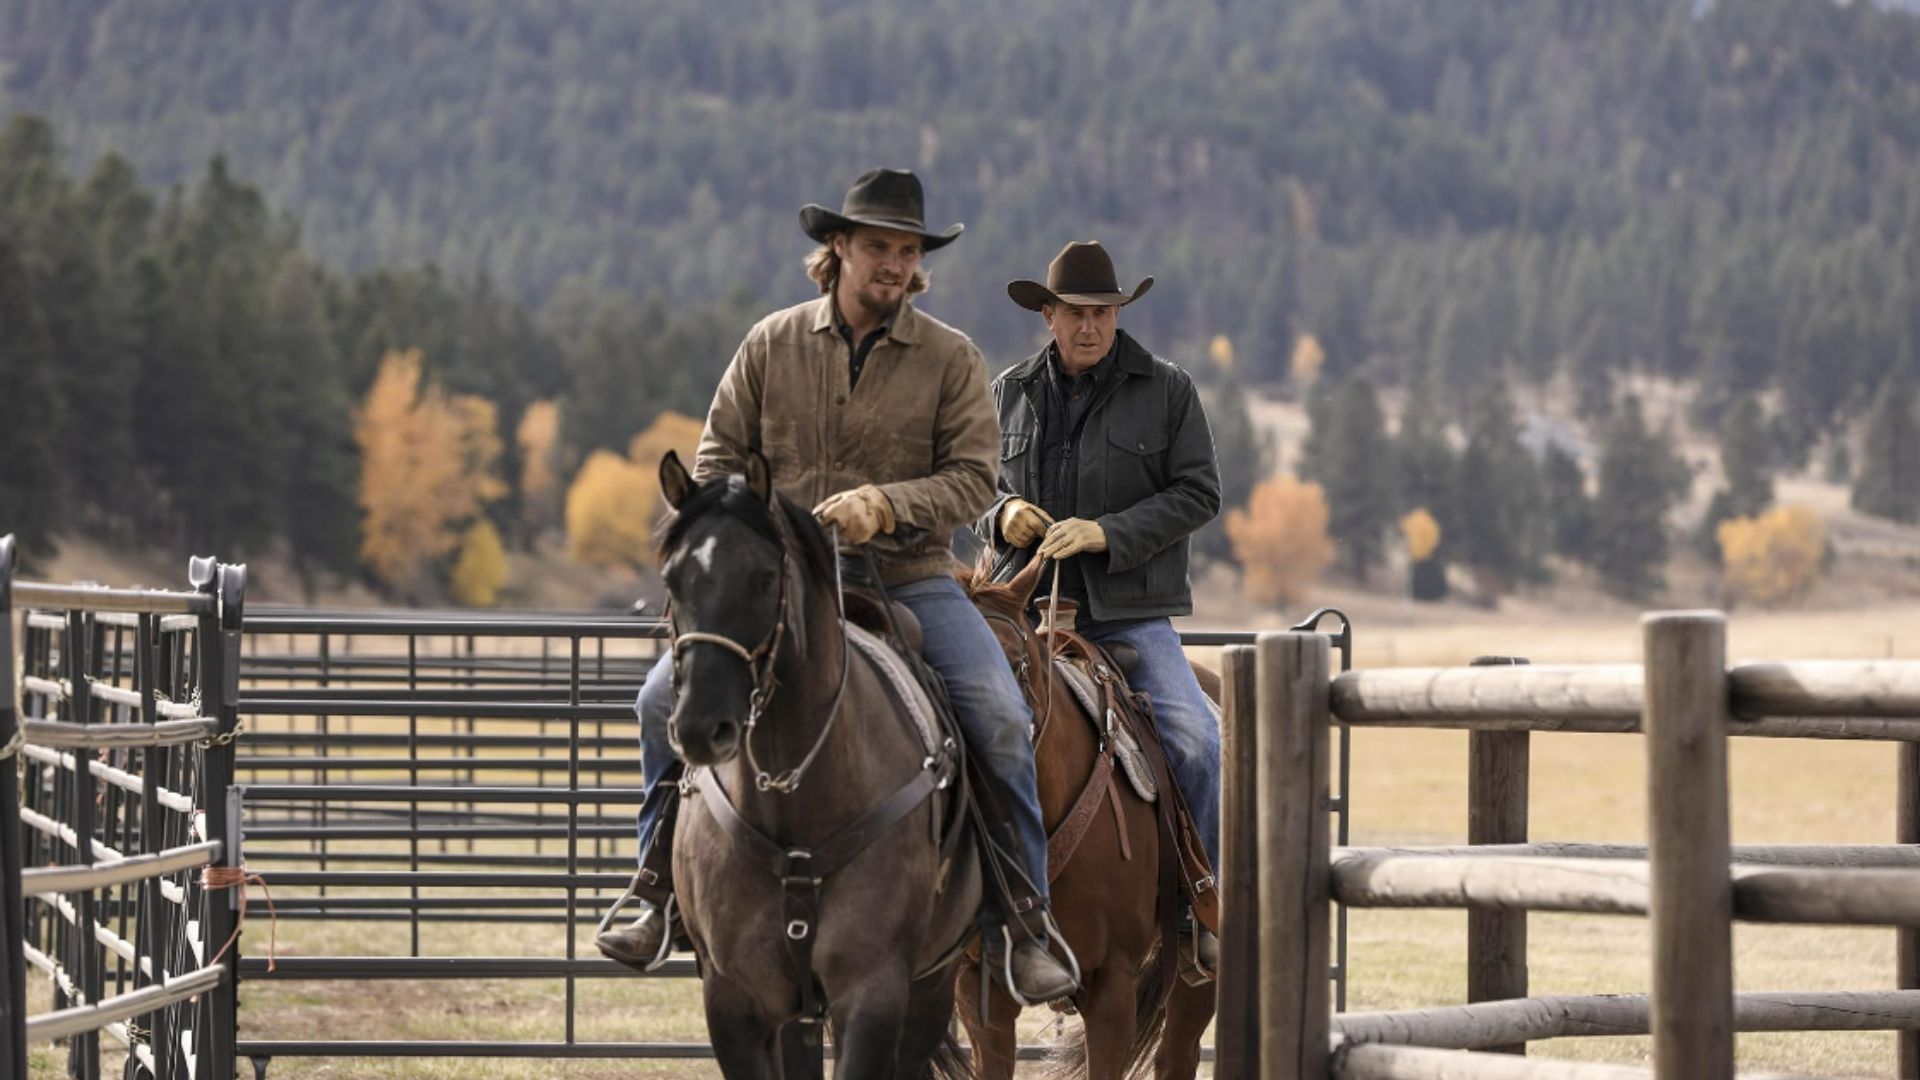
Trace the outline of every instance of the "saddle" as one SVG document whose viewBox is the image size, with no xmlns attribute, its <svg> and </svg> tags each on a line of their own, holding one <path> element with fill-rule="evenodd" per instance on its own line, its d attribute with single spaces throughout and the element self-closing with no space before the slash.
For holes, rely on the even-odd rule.
<svg viewBox="0 0 1920 1080">
<path fill-rule="evenodd" d="M 842 589 L 845 615 L 849 622 L 883 639 L 896 635 L 906 650 L 918 653 L 925 647 L 924 632 L 917 618 L 907 606 L 862 586 L 847 586 Z"/>
<path fill-rule="evenodd" d="M 1116 820 L 1120 811 L 1109 781 L 1116 763 L 1136 797 L 1156 807 L 1165 848 L 1177 854 L 1174 865 L 1178 887 L 1201 924 L 1218 934 L 1219 898 L 1216 880 L 1183 797 L 1173 777 L 1153 719 L 1151 697 L 1128 687 L 1122 672 L 1137 667 L 1138 655 L 1131 650 L 1124 669 L 1114 654 L 1077 633 L 1054 625 L 1049 631 L 1056 674 L 1069 689 L 1093 729 L 1101 752 L 1086 786 L 1065 819 L 1049 838 L 1048 874 L 1051 881 L 1063 869 L 1087 833 L 1102 801 L 1113 800 Z M 1123 857 L 1129 857 L 1124 827 L 1120 831 Z M 1069 605 L 1061 603 L 1061 614 L 1065 616 Z"/>
</svg>

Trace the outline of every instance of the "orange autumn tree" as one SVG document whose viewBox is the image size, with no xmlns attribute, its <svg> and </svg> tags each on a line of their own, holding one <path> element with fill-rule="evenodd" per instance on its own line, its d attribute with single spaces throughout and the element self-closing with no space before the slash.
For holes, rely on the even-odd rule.
<svg viewBox="0 0 1920 1080">
<path fill-rule="evenodd" d="M 1255 486 L 1246 509 L 1228 511 L 1225 527 L 1241 567 L 1247 594 L 1259 603 L 1285 604 L 1297 601 L 1334 558 L 1334 545 L 1327 531 L 1329 514 L 1321 485 L 1303 482 L 1290 474 L 1271 478 Z"/>
<path fill-rule="evenodd" d="M 1730 519 L 1719 524 L 1716 531 L 1723 557 L 1725 590 L 1733 600 L 1769 604 L 1797 599 L 1809 591 L 1820 577 L 1826 549 L 1825 525 L 1819 515 L 1805 507 L 1777 507 L 1755 517 Z"/>
<path fill-rule="evenodd" d="M 459 544 L 462 529 L 507 489 L 494 473 L 502 447 L 497 431 L 497 412 L 493 403 L 471 395 L 448 396 L 435 382 L 423 381 L 420 351 L 388 352 L 356 416 L 355 435 L 362 457 L 360 503 L 364 511 L 362 559 L 381 581 L 396 589 L 411 588 L 428 562 L 445 556 Z"/>
<path fill-rule="evenodd" d="M 669 410 L 661 412 L 647 428 L 635 435 L 629 443 L 628 457 L 631 462 L 651 474 L 657 487 L 657 469 L 669 449 L 677 451 L 683 464 L 691 471 L 704 425 L 700 420 Z"/>
<path fill-rule="evenodd" d="M 515 434 L 522 463 L 520 486 L 523 519 L 529 540 L 557 525 L 560 517 L 559 444 L 560 415 L 557 402 L 550 399 L 532 402 L 525 411 Z"/>
<path fill-rule="evenodd" d="M 611 451 L 599 450 L 590 455 L 567 492 L 565 515 L 569 557 L 578 563 L 599 567 L 640 567 L 651 558 L 652 522 L 659 499 L 658 475 Z"/>
</svg>

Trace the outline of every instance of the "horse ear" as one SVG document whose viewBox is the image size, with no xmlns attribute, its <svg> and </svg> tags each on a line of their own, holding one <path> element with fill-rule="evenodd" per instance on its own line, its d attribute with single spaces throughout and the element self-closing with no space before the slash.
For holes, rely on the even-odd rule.
<svg viewBox="0 0 1920 1080">
<path fill-rule="evenodd" d="M 669 506 L 678 511 L 696 485 L 674 450 L 669 450 L 660 462 L 659 475 L 660 488 Z"/>
<path fill-rule="evenodd" d="M 750 450 L 746 460 L 746 476 L 750 488 L 761 501 L 770 502 L 772 489 L 770 464 L 759 450 Z"/>
<path fill-rule="evenodd" d="M 1029 603 L 1040 580 L 1043 569 L 1049 561 L 1036 554 L 1029 558 L 1025 566 L 1008 582 L 1008 586 L 1023 609 Z"/>
</svg>

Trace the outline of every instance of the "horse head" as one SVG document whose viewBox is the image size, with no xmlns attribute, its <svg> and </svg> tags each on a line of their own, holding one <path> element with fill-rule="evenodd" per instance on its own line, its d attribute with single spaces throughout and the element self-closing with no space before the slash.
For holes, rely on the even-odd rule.
<svg viewBox="0 0 1920 1080">
<path fill-rule="evenodd" d="M 1027 611 L 1046 561 L 1034 557 L 1009 581 L 1003 583 L 992 581 L 991 553 L 989 549 L 971 570 L 962 570 L 956 575 L 971 600 L 985 618 L 1030 699 L 1036 699 L 1040 691 L 1032 682 L 1033 674 L 1046 670 L 1047 644 L 1028 617 Z"/>
<path fill-rule="evenodd" d="M 748 456 L 745 473 L 696 483 L 675 454 L 670 451 L 660 464 L 660 488 L 674 514 L 660 542 L 661 575 L 668 594 L 675 702 L 669 723 L 670 741 L 690 765 L 721 765 L 733 759 L 774 693 L 777 669 L 790 667 L 806 648 L 806 571 L 795 551 L 806 551 L 809 565 L 819 560 L 810 547 L 826 547 L 810 517 L 781 498 L 772 487 L 770 465 L 757 451 Z"/>
</svg>

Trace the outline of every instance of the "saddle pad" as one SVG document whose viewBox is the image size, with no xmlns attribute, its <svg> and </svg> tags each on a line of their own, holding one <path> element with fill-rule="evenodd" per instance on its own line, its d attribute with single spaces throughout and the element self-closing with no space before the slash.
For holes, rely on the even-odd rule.
<svg viewBox="0 0 1920 1080">
<path fill-rule="evenodd" d="M 874 665 L 891 686 L 899 699 L 905 703 L 929 755 L 935 755 L 943 744 L 936 732 L 937 727 L 933 706 L 925 690 L 897 652 L 880 638 L 856 624 L 847 623 L 845 628 L 849 639 Z"/>
<path fill-rule="evenodd" d="M 1135 736 L 1124 718 L 1116 718 L 1113 745 L 1122 770 L 1136 794 L 1145 802 L 1152 803 L 1157 800 L 1157 788 Z M 1090 675 L 1076 665 L 1064 660 L 1055 660 L 1055 673 L 1070 689 L 1099 735 L 1105 735 L 1104 708 L 1100 702 L 1099 689 Z"/>
</svg>

